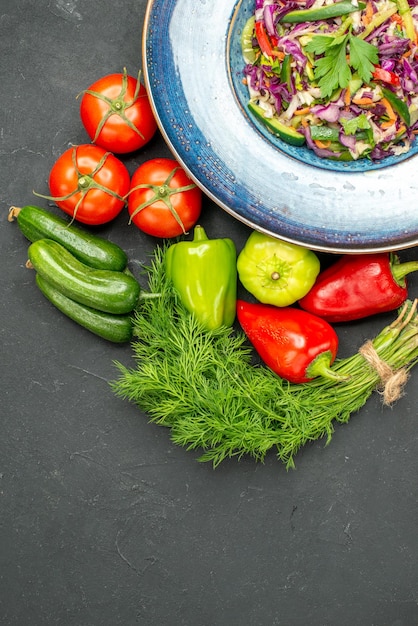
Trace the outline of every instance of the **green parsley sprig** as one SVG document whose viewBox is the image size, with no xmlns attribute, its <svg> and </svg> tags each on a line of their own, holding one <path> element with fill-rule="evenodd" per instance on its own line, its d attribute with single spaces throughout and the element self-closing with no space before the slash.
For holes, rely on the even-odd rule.
<svg viewBox="0 0 418 626">
<path fill-rule="evenodd" d="M 314 63 L 314 76 L 324 98 L 330 97 L 337 88 L 346 88 L 353 75 L 353 69 L 367 85 L 371 78 L 374 66 L 378 61 L 378 52 L 376 47 L 350 33 L 345 34 L 337 37 L 325 35 L 315 35 L 305 47 L 306 52 L 312 54 L 317 57 Z"/>
</svg>

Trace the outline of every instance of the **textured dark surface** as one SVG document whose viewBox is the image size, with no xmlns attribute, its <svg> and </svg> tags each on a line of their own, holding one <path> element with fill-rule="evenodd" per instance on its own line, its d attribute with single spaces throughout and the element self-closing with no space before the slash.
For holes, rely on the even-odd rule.
<svg viewBox="0 0 418 626">
<path fill-rule="evenodd" d="M 150 424 L 137 408 L 113 396 L 108 383 L 115 375 L 113 360 L 132 363 L 131 347 L 110 345 L 81 329 L 54 310 L 37 290 L 31 273 L 25 268 L 27 241 L 7 219 L 8 206 L 34 203 L 33 189 L 46 194 L 49 170 L 57 157 L 70 145 L 88 141 L 79 120 L 77 94 L 102 75 L 126 68 L 135 75 L 141 63 L 141 33 L 146 1 L 74 0 L 2 0 L 0 12 L 0 129 L 1 370 L 0 447 L 0 622 L 2 626 L 53 625 L 90 626 L 306 626 L 415 626 L 418 622 L 417 472 L 418 468 L 417 372 L 413 372 L 405 395 L 393 409 L 383 409 L 377 393 L 348 425 L 338 427 L 328 448 L 320 441 L 305 448 L 296 459 L 296 470 L 288 472 L 270 455 L 263 466 L 248 459 L 226 461 L 216 470 L 195 460 L 198 455 L 172 445 L 168 431 Z M 156 242 L 128 225 L 125 214 L 98 231 L 121 245 L 133 260 L 146 261 Z M 231 236 L 240 249 L 250 231 L 206 199 L 202 221 L 210 236 Z M 350 354 L 394 317 L 390 315 L 339 327 L 341 355 Z M 159 135 L 145 150 L 124 160 L 131 172 L 145 159 L 170 154 Z M 410 279 L 411 296 L 418 296 L 417 277 Z M 418 255 L 414 249 L 401 254 L 404 261 Z"/>
</svg>

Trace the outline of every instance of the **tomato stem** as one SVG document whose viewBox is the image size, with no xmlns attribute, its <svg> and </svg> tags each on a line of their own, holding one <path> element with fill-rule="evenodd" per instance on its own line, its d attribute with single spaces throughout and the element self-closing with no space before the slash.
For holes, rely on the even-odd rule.
<svg viewBox="0 0 418 626">
<path fill-rule="evenodd" d="M 133 219 L 139 212 L 157 202 L 162 200 L 182 229 L 183 234 L 187 234 L 183 223 L 178 213 L 172 203 L 170 199 L 172 195 L 188 191 L 195 188 L 196 184 L 193 183 L 182 187 L 170 187 L 170 183 L 179 167 L 175 167 L 170 173 L 166 180 L 162 185 L 142 184 L 136 186 L 130 189 L 129 194 L 139 189 L 148 189 L 154 192 L 150 199 L 137 206 L 130 216 L 129 224 L 131 224 Z"/>
<path fill-rule="evenodd" d="M 94 179 L 94 175 L 102 168 L 111 152 L 106 152 L 100 160 L 92 172 L 88 174 L 82 174 L 77 164 L 77 148 L 75 145 L 72 152 L 72 160 L 74 168 L 78 178 L 76 189 L 64 196 L 58 197 L 40 194 L 34 191 L 33 192 L 35 196 L 55 202 L 62 202 L 67 200 L 79 193 L 80 197 L 75 206 L 72 217 L 75 219 L 79 207 L 88 191 L 92 189 L 97 189 L 123 202 L 126 202 L 126 197 L 119 196 L 119 194 L 99 183 Z"/>
<path fill-rule="evenodd" d="M 144 140 L 144 136 L 140 131 L 126 115 L 125 110 L 129 108 L 138 100 L 141 84 L 140 80 L 141 76 L 141 71 L 138 72 L 137 81 L 133 98 L 130 100 L 124 100 L 128 85 L 128 76 L 126 67 L 124 67 L 123 72 L 121 90 L 116 98 L 112 99 L 100 93 L 93 90 L 87 89 L 81 92 L 81 94 L 88 94 L 106 103 L 109 108 L 101 120 L 97 127 L 95 135 L 93 139 L 93 143 L 97 140 L 104 126 L 109 118 L 110 117 L 115 114 L 120 116 L 129 127 L 132 130 L 138 134 Z"/>
<path fill-rule="evenodd" d="M 78 179 L 78 185 L 80 189 L 86 189 L 94 182 L 92 178 L 85 176 L 83 176 Z"/>
<path fill-rule="evenodd" d="M 168 194 L 169 196 L 169 190 L 167 186 L 168 185 L 163 185 L 159 187 L 158 191 L 158 195 L 162 198 L 167 196 Z"/>
</svg>

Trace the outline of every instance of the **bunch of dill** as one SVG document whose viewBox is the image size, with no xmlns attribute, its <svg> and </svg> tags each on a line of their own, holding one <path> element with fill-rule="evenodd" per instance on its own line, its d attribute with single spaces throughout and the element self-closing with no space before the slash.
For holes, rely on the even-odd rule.
<svg viewBox="0 0 418 626">
<path fill-rule="evenodd" d="M 165 247 L 157 247 L 151 265 L 147 268 L 149 289 L 160 296 L 143 300 L 135 315 L 133 348 L 136 367 L 128 368 L 116 362 L 120 377 L 110 383 L 116 395 L 135 403 L 148 415 L 151 421 L 170 428 L 173 442 L 188 449 L 201 449 L 200 461 L 211 461 L 215 467 L 226 458 L 248 455 L 261 462 L 271 449 L 288 468 L 294 466 L 294 456 L 305 443 L 325 437 L 327 442 L 332 438 L 334 421 L 345 422 L 363 406 L 373 391 L 384 381 L 387 393 L 391 385 L 396 391 L 386 400 L 389 405 L 401 394 L 410 369 L 418 360 L 418 324 L 415 303 L 408 302 L 396 321 L 381 331 L 362 351 L 348 358 L 336 360 L 332 369 L 348 378 L 340 382 L 319 378 L 309 383 L 295 385 L 284 381 L 263 365 L 253 365 L 253 351 L 242 332 L 229 328 L 207 331 L 182 306 L 166 277 L 165 268 Z"/>
</svg>

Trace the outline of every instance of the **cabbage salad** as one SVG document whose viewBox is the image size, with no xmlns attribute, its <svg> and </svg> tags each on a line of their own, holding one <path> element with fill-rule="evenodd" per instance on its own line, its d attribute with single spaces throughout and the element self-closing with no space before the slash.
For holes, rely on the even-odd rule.
<svg viewBox="0 0 418 626">
<path fill-rule="evenodd" d="M 291 144 L 308 146 L 321 158 L 348 161 L 364 158 L 376 161 L 409 151 L 418 128 L 418 61 L 417 54 L 418 0 L 339 0 L 255 0 L 255 11 L 244 27 L 241 38 L 242 51 L 245 64 L 244 79 L 249 91 L 249 110 L 275 134 Z"/>
</svg>

